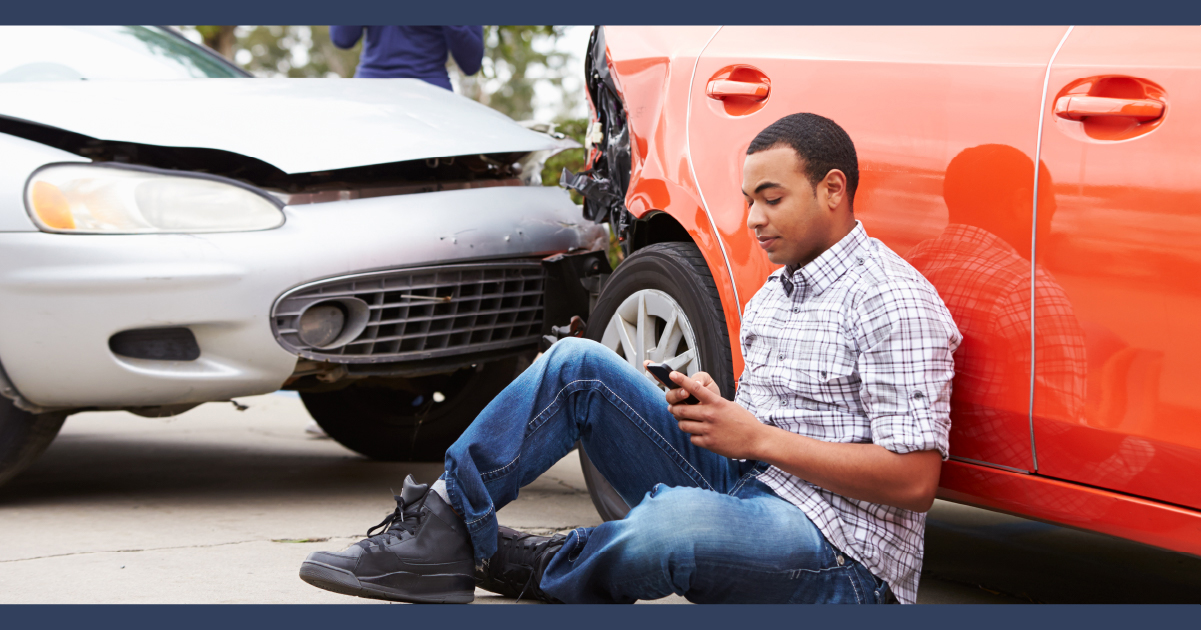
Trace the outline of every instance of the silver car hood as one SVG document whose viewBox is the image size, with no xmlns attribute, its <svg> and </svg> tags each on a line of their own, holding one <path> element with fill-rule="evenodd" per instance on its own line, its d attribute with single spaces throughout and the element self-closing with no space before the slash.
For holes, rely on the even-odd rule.
<svg viewBox="0 0 1201 630">
<path fill-rule="evenodd" d="M 0 84 L 0 116 L 25 120 L 108 141 L 223 150 L 262 160 L 289 174 L 323 171 L 427 158 L 509 152 L 555 151 L 579 146 L 570 140 L 560 140 L 529 130 L 484 105 L 416 79 L 199 79 L 168 81 L 94 81 Z"/>
</svg>

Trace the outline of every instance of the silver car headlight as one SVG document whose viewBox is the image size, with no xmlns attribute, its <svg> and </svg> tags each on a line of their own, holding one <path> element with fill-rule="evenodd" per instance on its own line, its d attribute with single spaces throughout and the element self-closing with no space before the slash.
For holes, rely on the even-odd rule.
<svg viewBox="0 0 1201 630">
<path fill-rule="evenodd" d="M 234 181 L 220 177 L 110 164 L 58 164 L 41 168 L 30 177 L 25 190 L 26 207 L 35 224 L 43 231 L 67 234 L 202 233 L 247 231 L 271 229 L 284 224 L 283 203 L 264 192 Z"/>
</svg>

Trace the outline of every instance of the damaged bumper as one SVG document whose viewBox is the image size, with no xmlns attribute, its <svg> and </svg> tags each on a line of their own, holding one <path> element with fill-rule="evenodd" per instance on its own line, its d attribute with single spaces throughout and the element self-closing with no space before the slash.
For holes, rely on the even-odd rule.
<svg viewBox="0 0 1201 630">
<path fill-rule="evenodd" d="M 584 216 L 591 220 L 610 223 L 620 236 L 624 236 L 630 217 L 624 203 L 631 172 L 630 138 L 626 110 L 614 77 L 609 68 L 603 27 L 597 26 L 591 35 L 588 56 L 585 61 L 588 94 L 594 117 L 586 139 L 589 168 L 577 174 L 564 170 L 561 175 L 560 186 L 577 191 L 584 197 Z"/>
<path fill-rule="evenodd" d="M 279 299 L 297 288 L 326 279 L 432 265 L 469 265 L 493 261 L 530 260 L 575 249 L 596 249 L 606 245 L 602 228 L 580 218 L 580 211 L 561 190 L 521 185 L 350 200 L 285 207 L 286 223 L 280 228 L 261 232 L 188 235 L 77 236 L 33 232 L 0 233 L 0 328 L 0 359 L 15 390 L 30 403 L 49 408 L 119 408 L 197 403 L 276 391 L 294 372 L 301 352 L 282 343 L 272 316 Z M 117 353 L 113 336 L 133 330 L 187 329 L 200 350 L 195 359 L 135 357 Z"/>
</svg>

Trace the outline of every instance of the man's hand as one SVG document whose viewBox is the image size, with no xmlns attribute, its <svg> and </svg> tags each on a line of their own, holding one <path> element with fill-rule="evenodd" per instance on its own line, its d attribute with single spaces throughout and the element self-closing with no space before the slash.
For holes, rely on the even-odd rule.
<svg viewBox="0 0 1201 630">
<path fill-rule="evenodd" d="M 699 372 L 691 378 L 674 370 L 669 377 L 682 388 L 668 391 L 666 398 L 670 405 L 669 409 L 679 422 L 679 429 L 692 435 L 690 441 L 695 445 L 732 459 L 757 459 L 765 427 L 749 411 L 737 404 L 722 398 L 715 382 L 707 373 Z M 690 395 L 695 396 L 700 402 L 694 405 L 681 404 Z"/>
<path fill-rule="evenodd" d="M 698 372 L 691 378 L 697 381 L 700 385 L 712 391 L 716 396 L 720 397 L 720 390 L 712 377 L 705 372 Z M 677 404 L 688 398 L 689 394 L 684 389 L 672 389 L 666 391 L 666 400 L 669 405 Z M 653 362 L 649 360 L 644 360 L 644 371 Z M 672 374 L 678 374 L 674 370 Z M 656 383 L 659 380 L 654 379 Z"/>
</svg>

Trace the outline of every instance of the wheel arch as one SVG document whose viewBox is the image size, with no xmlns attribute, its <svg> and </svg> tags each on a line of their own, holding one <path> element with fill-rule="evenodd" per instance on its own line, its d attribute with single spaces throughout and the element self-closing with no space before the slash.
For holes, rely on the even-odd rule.
<svg viewBox="0 0 1201 630">
<path fill-rule="evenodd" d="M 688 230 L 669 213 L 659 210 L 652 210 L 633 222 L 631 229 L 629 251 L 632 253 L 649 245 L 670 242 L 680 242 L 696 244 Z"/>
<path fill-rule="evenodd" d="M 627 234 L 627 253 L 632 253 L 652 244 L 670 242 L 685 242 L 694 244 L 703 255 L 717 288 L 729 336 L 735 379 L 740 375 L 744 364 L 739 340 L 741 318 L 736 297 L 736 289 L 719 243 L 700 201 L 690 192 L 669 181 L 655 178 L 642 178 L 634 181 L 626 198 L 630 213 L 635 217 Z"/>
</svg>

